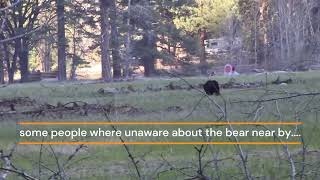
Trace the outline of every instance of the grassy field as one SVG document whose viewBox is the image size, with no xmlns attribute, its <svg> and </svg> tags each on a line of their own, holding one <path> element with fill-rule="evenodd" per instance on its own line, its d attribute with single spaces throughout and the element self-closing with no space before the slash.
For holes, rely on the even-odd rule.
<svg viewBox="0 0 320 180">
<path fill-rule="evenodd" d="M 248 88 L 234 88 L 222 89 L 221 96 L 205 97 L 198 103 L 203 96 L 201 92 L 195 89 L 171 90 L 163 90 L 164 87 L 171 83 L 180 87 L 189 87 L 184 80 L 195 86 L 204 82 L 209 79 L 205 77 L 195 77 L 182 79 L 176 78 L 145 79 L 132 82 L 106 83 L 83 81 L 58 83 L 54 82 L 48 82 L 21 84 L 15 84 L 0 88 L 0 97 L 2 101 L 19 97 L 27 97 L 34 101 L 30 104 L 17 104 L 15 108 L 19 111 L 25 111 L 39 108 L 46 104 L 57 106 L 71 102 L 80 101 L 96 105 L 112 104 L 116 107 L 127 106 L 135 110 L 124 112 L 116 109 L 110 116 L 111 121 L 179 121 L 194 121 L 198 122 L 225 121 L 217 118 L 222 114 L 213 101 L 222 107 L 226 107 L 227 121 L 287 121 L 291 122 L 300 121 L 305 124 L 298 127 L 285 127 L 301 133 L 302 137 L 291 137 L 289 141 L 303 141 L 303 145 L 242 145 L 241 149 L 246 156 L 245 165 L 251 179 L 319 179 L 320 161 L 320 134 L 318 122 L 318 113 L 320 109 L 320 95 L 300 95 L 320 92 L 320 72 L 305 72 L 303 73 L 287 73 L 251 75 L 244 75 L 234 78 L 236 82 L 241 84 L 252 83 L 268 84 L 260 87 Z M 78 147 L 74 145 L 56 145 L 52 146 L 28 145 L 17 145 L 11 161 L 18 168 L 39 179 L 46 179 L 56 172 L 61 171 L 66 179 L 138 179 L 134 165 L 128 156 L 128 153 L 122 145 L 88 145 L 84 148 L 80 149 L 72 159 L 68 160 Z M 130 152 L 135 158 L 142 179 L 200 179 L 199 175 L 204 175 L 210 179 L 246 179 L 243 162 L 239 155 L 239 147 L 231 145 L 214 145 L 204 146 L 205 151 L 201 153 L 201 172 L 199 172 L 199 154 L 193 145 L 128 145 Z M 89 110 L 86 117 L 81 112 L 55 113 L 45 113 L 37 116 L 16 114 L 4 115 L 0 116 L 0 148 L 7 152 L 12 148 L 17 140 L 17 121 L 107 121 L 102 113 Z M 120 126 L 116 129 L 166 129 L 171 130 L 179 128 L 188 129 L 209 128 L 222 129 L 226 126 L 170 126 L 166 125 L 162 126 L 151 125 L 149 126 Z M 150 138 L 137 137 L 123 139 L 127 141 L 204 141 L 201 137 L 178 138 L 168 137 Z M 110 95 L 98 93 L 100 88 L 126 88 L 132 86 L 136 92 L 125 93 Z M 272 137 L 261 139 L 239 137 L 239 141 L 278 141 Z M 84 140 L 93 141 L 119 141 L 118 137 L 106 138 L 97 138 L 91 137 Z M 284 80 L 291 78 L 293 83 L 277 85 L 270 84 L 279 77 Z M 75 129 L 80 126 L 49 126 L 53 129 Z M 265 127 L 249 126 L 237 126 L 238 129 L 262 129 Z M 213 77 L 222 84 L 231 81 L 226 77 Z M 280 97 L 295 97 L 261 102 L 255 100 L 276 99 Z M 8 105 L 1 105 L 0 109 L 3 113 L 9 110 Z M 231 141 L 222 137 L 210 139 L 212 141 Z M 99 128 L 99 126 L 81 126 L 82 129 Z M 10 173 L 9 179 L 22 178 Z M 280 126 L 266 126 L 272 130 Z M 111 126 L 100 126 L 111 131 Z M 162 90 L 145 90 L 149 88 L 153 89 L 162 88 Z M 56 179 L 62 179 L 60 175 Z"/>
</svg>

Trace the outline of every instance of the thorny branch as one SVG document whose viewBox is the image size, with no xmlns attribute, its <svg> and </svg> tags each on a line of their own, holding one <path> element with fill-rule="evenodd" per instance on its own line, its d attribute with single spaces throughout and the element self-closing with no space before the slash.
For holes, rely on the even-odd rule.
<svg viewBox="0 0 320 180">
<path fill-rule="evenodd" d="M 136 160 L 128 146 L 125 144 L 123 144 L 124 147 L 132 163 L 133 164 L 136 171 L 137 175 L 140 180 L 144 179 L 143 178 L 141 174 L 139 169 L 138 164 L 139 161 L 136 161 Z M 103 108 L 104 115 L 106 119 L 110 122 L 111 122 L 111 120 L 107 112 L 108 112 L 107 109 Z M 119 137 L 120 141 L 123 143 L 125 142 L 123 138 L 121 137 Z M 114 129 L 113 130 L 117 131 L 117 128 L 113 125 L 110 126 Z"/>
<path fill-rule="evenodd" d="M 28 174 L 23 171 L 19 170 L 15 167 L 11 161 L 13 154 L 16 148 L 16 143 L 11 149 L 9 153 L 10 154 L 5 155 L 3 151 L 4 150 L 0 150 L 0 160 L 4 162 L 4 166 L 2 167 L 0 167 L 0 180 L 5 180 L 10 172 L 15 173 L 16 175 L 21 177 L 27 180 L 38 180 L 38 179 Z"/>
<path fill-rule="evenodd" d="M 174 74 L 167 71 L 163 71 L 166 73 L 172 76 L 180 79 L 192 88 L 196 90 L 200 93 L 207 97 L 219 110 L 223 115 L 222 117 L 226 122 L 230 122 L 227 115 L 227 104 L 225 99 L 222 95 L 220 96 L 222 99 L 224 103 L 224 108 L 223 108 L 213 99 L 209 97 L 206 93 L 199 89 L 194 87 L 186 80 L 180 76 Z M 243 166 L 243 170 L 247 180 L 251 180 L 251 178 L 248 167 L 247 166 L 247 157 L 244 153 L 240 144 L 235 145 L 235 146 L 241 159 L 242 164 Z M 232 125 L 230 124 L 228 125 L 231 131 L 233 131 L 234 130 Z M 233 138 L 235 142 L 239 142 L 238 138 L 236 136 Z M 197 103 L 197 107 L 198 105 L 200 103 Z"/>
<path fill-rule="evenodd" d="M 234 101 L 230 103 L 256 103 L 267 102 L 279 100 L 285 100 L 298 97 L 305 96 L 316 96 L 320 95 L 320 92 L 316 92 L 312 93 L 301 93 L 293 95 L 281 97 L 272 98 L 268 99 L 257 100 L 247 101 Z"/>
</svg>

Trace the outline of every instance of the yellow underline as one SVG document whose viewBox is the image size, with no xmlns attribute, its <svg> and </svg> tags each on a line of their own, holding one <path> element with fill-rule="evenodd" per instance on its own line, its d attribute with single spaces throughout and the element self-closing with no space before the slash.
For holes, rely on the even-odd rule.
<svg viewBox="0 0 320 180">
<path fill-rule="evenodd" d="M 304 123 L 302 122 L 17 122 L 18 125 L 301 125 Z"/>
<path fill-rule="evenodd" d="M 25 141 L 27 142 L 18 142 L 18 144 L 23 145 L 79 145 L 83 144 L 90 145 L 300 145 L 303 143 L 299 142 L 29 142 Z"/>
</svg>

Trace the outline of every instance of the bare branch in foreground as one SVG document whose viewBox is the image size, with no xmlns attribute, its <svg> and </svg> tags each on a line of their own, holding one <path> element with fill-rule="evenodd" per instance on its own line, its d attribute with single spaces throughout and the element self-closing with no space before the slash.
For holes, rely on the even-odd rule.
<svg viewBox="0 0 320 180">
<path fill-rule="evenodd" d="M 138 166 L 138 161 L 135 160 L 135 158 L 131 152 L 129 148 L 126 144 L 123 144 L 124 147 L 131 161 L 135 168 L 136 174 L 137 172 L 138 179 L 143 180 L 143 179 Z M 110 120 L 107 109 L 103 108 L 104 115 L 106 119 L 110 122 L 111 122 L 111 118 Z M 120 141 L 123 143 L 125 142 L 123 138 L 121 137 L 119 137 Z M 117 128 L 113 125 L 110 126 L 114 129 L 113 130 L 117 131 Z"/>
</svg>

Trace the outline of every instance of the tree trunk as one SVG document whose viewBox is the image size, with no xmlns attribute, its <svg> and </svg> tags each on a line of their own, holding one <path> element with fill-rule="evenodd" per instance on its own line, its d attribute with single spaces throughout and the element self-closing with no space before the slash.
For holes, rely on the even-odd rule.
<svg viewBox="0 0 320 180">
<path fill-rule="evenodd" d="M 28 78 L 29 72 L 28 68 L 29 62 L 29 49 L 28 44 L 26 39 L 22 39 L 21 42 L 21 49 L 19 55 L 19 65 L 21 77 L 21 82 L 28 82 Z"/>
<path fill-rule="evenodd" d="M 57 0 L 56 4 L 57 8 L 58 29 L 58 79 L 61 81 L 66 80 L 66 46 L 65 27 L 65 17 L 64 12 L 65 14 L 64 4 L 64 0 Z"/>
<path fill-rule="evenodd" d="M 110 62 L 109 45 L 109 32 L 110 26 L 108 18 L 109 17 L 108 14 L 109 2 L 105 0 L 100 0 L 100 14 L 101 18 L 100 22 L 101 30 L 101 47 L 100 45 L 101 51 L 101 55 L 102 75 L 102 79 L 107 82 L 112 81 L 111 68 Z"/>
<path fill-rule="evenodd" d="M 72 34 L 72 40 L 73 44 L 72 49 L 73 49 L 72 56 L 72 61 L 71 65 L 70 78 L 72 80 L 76 80 L 76 71 L 78 64 L 77 60 L 79 60 L 76 57 L 77 52 L 76 45 L 76 28 L 74 24 Z"/>
<path fill-rule="evenodd" d="M 146 54 L 142 59 L 144 68 L 144 74 L 146 77 L 150 77 L 150 76 L 154 75 L 155 71 L 155 65 L 154 67 L 155 60 L 154 56 L 152 52 L 150 53 L 151 52 L 147 53 Z M 156 38 L 153 32 L 149 30 L 145 36 L 146 39 L 145 39 L 147 43 L 146 47 L 148 47 L 152 50 L 155 50 L 156 48 Z"/>
<path fill-rule="evenodd" d="M 0 67 L 1 65 L 0 70 L 0 83 L 3 84 L 5 83 L 4 76 L 4 63 L 6 60 L 6 54 L 7 48 L 5 47 L 5 43 L 0 43 Z M 3 34 L 0 34 L 0 40 L 6 39 L 5 38 Z"/>
<path fill-rule="evenodd" d="M 205 51 L 205 40 L 207 35 L 206 30 L 200 29 L 199 32 L 200 54 L 200 70 L 202 75 L 206 75 L 207 73 L 207 65 Z"/>
<path fill-rule="evenodd" d="M 4 49 L 1 43 L 0 46 L 0 84 L 4 84 L 5 83 L 4 78 L 4 63 L 3 65 L 4 59 Z"/>
<path fill-rule="evenodd" d="M 46 50 L 45 54 L 46 54 L 44 61 L 44 72 L 50 72 L 51 70 L 51 63 L 52 59 L 51 52 L 51 45 L 50 43 L 46 41 Z"/>
<path fill-rule="evenodd" d="M 12 61 L 10 61 L 10 57 L 9 54 L 10 54 L 8 46 L 5 44 L 4 43 L 5 53 L 5 60 L 7 65 L 8 79 L 8 83 L 10 84 L 14 83 L 14 74 L 16 70 L 16 64 L 21 48 L 21 46 L 20 39 L 16 39 L 14 42 L 15 44 L 14 49 L 14 53 L 12 59 Z"/>
<path fill-rule="evenodd" d="M 46 38 L 42 40 L 41 39 L 39 46 L 37 48 L 39 52 L 41 60 L 41 70 L 44 72 L 50 72 L 51 62 L 51 45 L 48 39 Z"/>
<path fill-rule="evenodd" d="M 48 39 L 44 39 L 43 52 L 42 58 L 43 64 L 43 68 L 42 68 L 44 72 L 50 72 L 51 68 L 51 44 Z"/>
<path fill-rule="evenodd" d="M 110 6 L 110 15 L 111 33 L 111 45 L 112 51 L 113 69 L 113 78 L 120 78 L 121 76 L 121 67 L 120 62 L 121 64 L 121 58 L 119 52 L 119 41 L 118 37 L 119 35 L 118 33 L 116 20 L 117 18 L 117 12 L 116 1 L 114 0 L 112 0 Z"/>
<path fill-rule="evenodd" d="M 260 10 L 260 20 L 259 20 L 261 25 L 260 29 L 261 31 L 261 35 L 260 39 L 261 43 L 261 51 L 263 60 L 264 66 L 265 69 L 269 69 L 270 65 L 270 62 L 268 62 L 268 37 L 268 28 L 269 30 L 268 23 L 268 0 L 263 0 L 261 1 Z"/>
<path fill-rule="evenodd" d="M 14 76 L 15 68 L 15 64 L 17 57 L 17 53 L 16 51 L 18 50 L 15 50 L 15 53 L 13 57 L 12 62 L 10 62 L 9 53 L 9 51 L 7 45 L 4 45 L 4 60 L 6 61 L 7 67 L 8 79 L 8 83 L 10 84 L 14 83 Z"/>
<path fill-rule="evenodd" d="M 76 80 L 76 71 L 77 67 L 76 64 L 77 59 L 76 61 L 75 56 L 73 56 L 72 59 L 71 69 L 70 74 L 70 79 L 72 80 Z"/>
<path fill-rule="evenodd" d="M 130 71 L 129 73 L 131 66 L 131 40 L 132 28 L 133 30 L 131 23 L 130 24 L 131 18 L 131 0 L 128 0 L 128 11 L 127 26 L 128 30 L 127 34 L 126 47 L 126 55 L 125 68 L 124 72 L 125 74 L 125 78 L 128 79 L 129 77 Z"/>
</svg>

